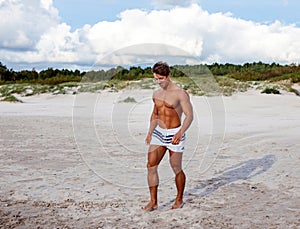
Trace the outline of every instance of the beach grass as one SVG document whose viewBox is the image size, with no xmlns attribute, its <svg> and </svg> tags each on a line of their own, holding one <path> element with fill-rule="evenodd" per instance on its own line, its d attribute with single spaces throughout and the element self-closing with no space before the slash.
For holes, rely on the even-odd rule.
<svg viewBox="0 0 300 229">
<path fill-rule="evenodd" d="M 23 101 L 17 98 L 13 95 L 6 95 L 8 96 L 4 96 L 1 100 L 1 101 L 6 102 L 12 102 L 23 103 Z"/>
<path fill-rule="evenodd" d="M 136 99 L 132 97 L 128 97 L 125 99 L 120 101 L 120 103 L 135 103 L 138 101 L 134 100 Z"/>
<path fill-rule="evenodd" d="M 56 95 L 59 94 L 74 94 L 87 92 L 90 93 L 99 93 L 104 90 L 107 90 L 111 92 L 117 92 L 124 89 L 147 89 L 154 90 L 158 88 L 157 83 L 151 78 L 142 78 L 137 80 L 122 80 L 118 79 L 102 80 L 98 82 L 67 82 L 55 85 L 35 84 L 23 83 L 25 84 L 6 84 L 0 86 L 0 100 L 5 101 L 14 100 L 12 96 L 16 95 L 25 96 L 30 96 L 38 94 L 48 93 Z M 177 77 L 171 78 L 175 83 L 187 91 L 192 95 L 201 96 L 211 96 L 220 95 L 229 96 L 239 92 L 245 92 L 250 89 L 254 89 L 259 91 L 262 93 L 269 93 L 278 94 L 281 90 L 299 95 L 299 91 L 293 88 L 293 82 L 289 79 L 281 79 L 278 81 L 242 81 L 226 76 L 217 76 L 213 77 L 210 75 L 201 75 L 201 77 Z"/>
</svg>

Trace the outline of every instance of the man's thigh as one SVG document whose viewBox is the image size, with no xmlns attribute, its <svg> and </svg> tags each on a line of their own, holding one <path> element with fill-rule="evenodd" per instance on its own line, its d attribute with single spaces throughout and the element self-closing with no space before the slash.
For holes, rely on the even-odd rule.
<svg viewBox="0 0 300 229">
<path fill-rule="evenodd" d="M 148 165 L 153 166 L 158 165 L 162 159 L 167 149 L 166 147 L 162 146 L 155 145 L 151 145 L 149 146 L 148 155 Z"/>
</svg>

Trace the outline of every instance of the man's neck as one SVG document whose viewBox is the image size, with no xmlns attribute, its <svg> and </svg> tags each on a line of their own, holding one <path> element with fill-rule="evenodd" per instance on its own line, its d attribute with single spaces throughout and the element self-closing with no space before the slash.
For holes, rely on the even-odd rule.
<svg viewBox="0 0 300 229">
<path fill-rule="evenodd" d="M 168 86 L 163 90 L 167 91 L 171 90 L 173 86 L 173 82 L 171 81 L 169 81 Z"/>
</svg>

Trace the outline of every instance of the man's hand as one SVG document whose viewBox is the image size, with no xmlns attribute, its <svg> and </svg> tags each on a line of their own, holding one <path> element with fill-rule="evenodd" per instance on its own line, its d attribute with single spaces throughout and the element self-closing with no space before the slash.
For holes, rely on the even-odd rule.
<svg viewBox="0 0 300 229">
<path fill-rule="evenodd" d="M 182 134 L 180 130 L 179 132 L 178 132 L 173 136 L 172 141 L 171 143 L 175 145 L 179 144 L 181 140 L 182 136 Z"/>
<path fill-rule="evenodd" d="M 150 133 L 148 133 L 146 139 L 145 138 L 145 142 L 148 146 L 150 143 L 152 138 L 152 134 Z"/>
</svg>

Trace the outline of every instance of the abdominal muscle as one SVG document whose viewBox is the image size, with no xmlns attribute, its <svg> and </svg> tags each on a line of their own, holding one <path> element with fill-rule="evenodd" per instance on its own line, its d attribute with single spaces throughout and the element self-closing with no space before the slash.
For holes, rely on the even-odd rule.
<svg viewBox="0 0 300 229">
<path fill-rule="evenodd" d="M 158 117 L 159 121 L 158 123 L 159 127 L 163 128 L 164 129 L 171 129 L 179 127 L 181 124 L 181 117 L 182 111 L 177 111 L 177 110 L 173 108 L 169 108 L 165 106 L 162 106 L 158 111 Z"/>
</svg>

